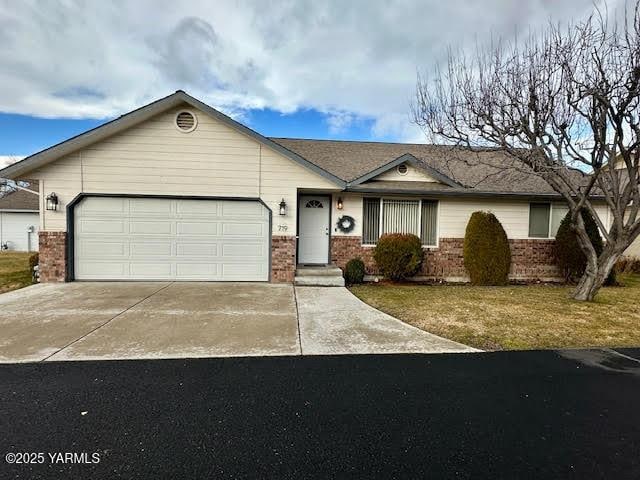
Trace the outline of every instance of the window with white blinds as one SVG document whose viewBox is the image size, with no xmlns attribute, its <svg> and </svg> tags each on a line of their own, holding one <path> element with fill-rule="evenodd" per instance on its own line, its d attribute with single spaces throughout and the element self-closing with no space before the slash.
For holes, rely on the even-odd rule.
<svg viewBox="0 0 640 480">
<path fill-rule="evenodd" d="M 363 244 L 376 244 L 380 234 L 380 216 L 381 198 L 373 198 L 365 197 L 363 200 Z"/>
<path fill-rule="evenodd" d="M 412 234 L 419 236 L 419 232 L 420 224 L 419 220 L 420 212 L 420 200 L 391 200 L 383 199 L 382 233 L 401 233 Z"/>
<path fill-rule="evenodd" d="M 420 237 L 423 245 L 432 246 L 437 246 L 437 215 L 438 201 L 422 200 L 421 221 L 421 232 Z"/>
<path fill-rule="evenodd" d="M 363 244 L 376 244 L 380 234 L 389 233 L 404 233 L 413 234 L 421 238 L 422 244 L 426 246 L 437 246 L 437 216 L 438 202 L 431 200 L 409 200 L 387 199 L 365 197 L 363 201 Z"/>
</svg>

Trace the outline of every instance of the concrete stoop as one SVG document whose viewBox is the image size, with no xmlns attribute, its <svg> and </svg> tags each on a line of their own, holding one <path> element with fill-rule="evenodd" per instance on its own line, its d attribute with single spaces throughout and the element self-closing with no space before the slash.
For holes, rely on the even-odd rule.
<svg viewBox="0 0 640 480">
<path fill-rule="evenodd" d="M 339 287 L 343 287 L 345 284 L 341 269 L 333 265 L 329 265 L 325 266 L 297 266 L 294 284 L 300 286 L 316 286 Z"/>
</svg>

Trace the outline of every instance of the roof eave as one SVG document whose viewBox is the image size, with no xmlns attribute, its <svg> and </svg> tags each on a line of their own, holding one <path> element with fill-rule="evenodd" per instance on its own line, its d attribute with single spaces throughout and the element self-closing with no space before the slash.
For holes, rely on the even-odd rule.
<svg viewBox="0 0 640 480">
<path fill-rule="evenodd" d="M 443 190 L 438 191 L 414 189 L 389 189 L 366 186 L 348 186 L 345 191 L 356 193 L 399 195 L 417 195 L 439 197 L 465 197 L 488 198 L 505 198 L 529 200 L 562 200 L 563 198 L 560 194 L 556 193 L 515 192 L 502 192 L 480 191 L 469 189 L 465 190 L 453 189 L 451 191 Z M 605 201 L 605 196 L 590 196 L 591 200 Z"/>
<path fill-rule="evenodd" d="M 0 208 L 0 212 L 5 213 L 39 213 L 39 210 L 35 209 L 30 209 L 10 208 Z"/>
</svg>

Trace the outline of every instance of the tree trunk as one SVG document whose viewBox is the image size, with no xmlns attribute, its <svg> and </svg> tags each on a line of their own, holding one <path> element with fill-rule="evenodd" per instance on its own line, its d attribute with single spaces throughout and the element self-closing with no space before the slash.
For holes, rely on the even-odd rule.
<svg viewBox="0 0 640 480">
<path fill-rule="evenodd" d="M 604 285 L 621 254 L 611 250 L 605 249 L 596 262 L 587 261 L 587 267 L 577 286 L 572 295 L 572 298 L 579 301 L 592 301 L 595 297 L 601 287 Z"/>
</svg>

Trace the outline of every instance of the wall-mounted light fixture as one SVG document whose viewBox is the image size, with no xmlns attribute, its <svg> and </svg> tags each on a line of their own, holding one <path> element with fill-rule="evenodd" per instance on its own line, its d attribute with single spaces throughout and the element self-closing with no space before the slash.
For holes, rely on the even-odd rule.
<svg viewBox="0 0 640 480">
<path fill-rule="evenodd" d="M 56 193 L 52 192 L 46 198 L 46 210 L 52 211 L 56 211 L 58 207 L 59 202 L 58 197 Z"/>
<path fill-rule="evenodd" d="M 337 201 L 337 205 L 336 205 L 338 210 L 342 210 L 343 208 L 343 202 L 342 197 L 338 197 Z"/>
<path fill-rule="evenodd" d="M 287 207 L 284 198 L 283 198 L 279 205 L 279 215 L 284 216 L 286 215 L 286 209 Z"/>
</svg>

